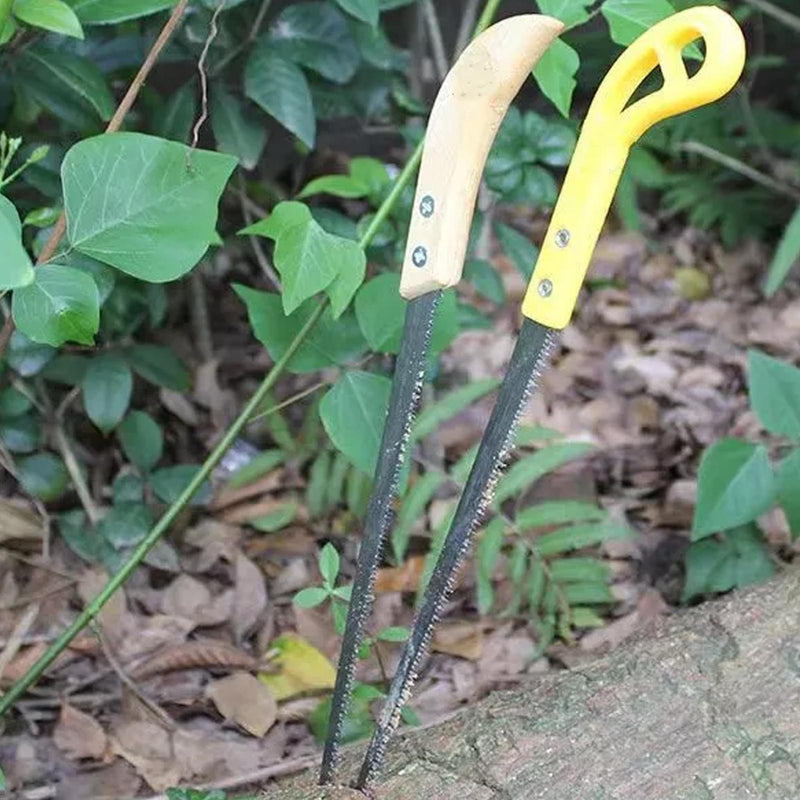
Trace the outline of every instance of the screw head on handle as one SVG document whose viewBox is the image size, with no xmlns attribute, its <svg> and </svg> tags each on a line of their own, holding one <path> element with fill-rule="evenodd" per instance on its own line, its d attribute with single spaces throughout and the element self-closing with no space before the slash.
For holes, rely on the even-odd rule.
<svg viewBox="0 0 800 800">
<path fill-rule="evenodd" d="M 435 202 L 433 196 L 429 195 L 425 195 L 421 200 L 419 206 L 420 214 L 425 218 L 429 218 L 433 215 L 435 208 Z"/>
<path fill-rule="evenodd" d="M 551 280 L 547 279 L 542 279 L 539 283 L 537 288 L 538 292 L 541 297 L 545 298 L 549 297 L 552 293 L 553 289 L 553 284 Z"/>
<path fill-rule="evenodd" d="M 555 243 L 557 247 L 561 248 L 565 248 L 568 244 L 570 240 L 570 230 L 563 228 L 557 231 L 555 235 Z"/>
<path fill-rule="evenodd" d="M 428 259 L 428 254 L 426 248 L 422 246 L 416 246 L 412 252 L 411 257 L 412 262 L 416 267 L 420 268 L 424 267 Z"/>
</svg>

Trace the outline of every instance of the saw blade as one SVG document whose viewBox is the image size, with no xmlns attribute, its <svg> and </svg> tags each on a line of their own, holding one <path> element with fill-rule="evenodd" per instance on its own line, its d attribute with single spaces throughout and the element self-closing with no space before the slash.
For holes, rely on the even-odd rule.
<svg viewBox="0 0 800 800">
<path fill-rule="evenodd" d="M 342 728 L 352 691 L 355 669 L 365 624 L 372 607 L 374 582 L 385 538 L 391 523 L 391 507 L 396 491 L 405 451 L 423 384 L 435 314 L 443 292 L 433 291 L 412 300 L 407 304 L 402 341 L 396 362 L 387 415 L 381 441 L 372 494 L 366 512 L 364 529 L 342 643 L 320 775 L 320 784 L 329 783 L 333 778 L 339 751 Z"/>
<path fill-rule="evenodd" d="M 391 683 L 385 704 L 365 757 L 356 786 L 363 789 L 371 784 L 381 769 L 388 740 L 398 724 L 402 709 L 409 695 L 442 607 L 451 590 L 461 562 L 469 546 L 471 538 L 493 496 L 496 484 L 513 443 L 518 419 L 528 400 L 557 343 L 557 334 L 553 329 L 525 319 L 473 466 L 463 492 L 440 555 L 425 592 L 410 635 Z"/>
</svg>

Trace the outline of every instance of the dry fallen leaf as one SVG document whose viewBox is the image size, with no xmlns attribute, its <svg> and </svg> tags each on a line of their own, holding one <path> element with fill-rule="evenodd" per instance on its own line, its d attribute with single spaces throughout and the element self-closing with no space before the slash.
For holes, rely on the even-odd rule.
<svg viewBox="0 0 800 800">
<path fill-rule="evenodd" d="M 137 771 L 154 790 L 161 791 L 178 783 L 183 776 L 179 763 L 175 760 L 169 733 L 155 723 L 135 720 L 121 724 L 114 732 L 111 741 L 113 751 L 134 766 Z"/>
<path fill-rule="evenodd" d="M 267 653 L 276 653 L 270 662 L 281 669 L 278 673 L 259 673 L 258 678 L 269 687 L 276 700 L 281 700 L 306 691 L 332 688 L 335 681 L 335 669 L 326 656 L 303 639 L 295 634 L 287 633 L 273 640 Z"/>
<path fill-rule="evenodd" d="M 212 700 L 223 717 L 235 722 L 252 735 L 260 738 L 269 730 L 276 721 L 277 711 L 277 703 L 271 691 L 266 684 L 247 672 L 239 672 L 212 682 L 206 689 L 207 696 Z"/>
<path fill-rule="evenodd" d="M 379 569 L 376 577 L 375 592 L 410 591 L 415 591 L 418 587 L 421 576 L 424 570 L 425 557 L 420 555 L 410 557 L 399 567 L 388 567 Z"/>
<path fill-rule="evenodd" d="M 66 703 L 63 703 L 60 716 L 53 733 L 53 739 L 57 747 L 70 759 L 101 758 L 106 750 L 107 740 L 106 734 L 96 719 Z"/>
<path fill-rule="evenodd" d="M 484 644 L 483 629 L 481 624 L 467 621 L 441 624 L 436 628 L 431 646 L 431 649 L 437 652 L 445 653 L 474 661 L 481 659 Z"/>
<path fill-rule="evenodd" d="M 249 559 L 241 553 L 237 553 L 235 561 L 234 592 L 232 619 L 234 631 L 234 636 L 237 643 L 241 642 L 245 635 L 254 627 L 268 603 L 265 577 L 259 568 Z"/>
<path fill-rule="evenodd" d="M 251 670 L 257 668 L 257 661 L 249 654 L 223 641 L 209 640 L 199 640 L 179 643 L 165 648 L 154 654 L 129 671 L 134 679 L 141 680 L 159 673 L 196 668 L 195 667 L 241 669 Z"/>
<path fill-rule="evenodd" d="M 34 512 L 16 502 L 0 498 L 0 541 L 15 539 L 20 540 L 33 540 L 41 538 L 43 530 L 42 522 Z"/>
<path fill-rule="evenodd" d="M 181 574 L 167 588 L 162 599 L 162 610 L 165 614 L 189 619 L 201 626 L 211 626 L 223 623 L 230 618 L 234 596 L 233 590 L 225 590 L 214 598 L 207 586 L 189 575 Z"/>
</svg>

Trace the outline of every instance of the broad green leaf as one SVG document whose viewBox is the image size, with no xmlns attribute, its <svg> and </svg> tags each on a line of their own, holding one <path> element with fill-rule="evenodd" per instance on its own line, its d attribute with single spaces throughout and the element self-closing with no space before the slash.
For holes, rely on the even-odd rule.
<svg viewBox="0 0 800 800">
<path fill-rule="evenodd" d="M 358 468 L 370 476 L 374 473 L 388 404 L 391 381 L 386 377 L 352 369 L 345 373 L 324 396 L 320 404 L 320 416 L 326 431 L 334 445 Z"/>
<path fill-rule="evenodd" d="M 270 39 L 261 39 L 252 49 L 245 68 L 244 85 L 246 95 L 304 143 L 308 148 L 313 148 L 316 134 L 316 122 L 310 90 L 304 73 L 291 61 L 274 52 Z"/>
<path fill-rule="evenodd" d="M 611 36 L 614 42 L 626 47 L 656 23 L 675 13 L 675 9 L 668 0 L 605 0 L 601 6 L 601 10 L 609 25 Z"/>
<path fill-rule="evenodd" d="M 749 392 L 750 404 L 764 428 L 773 434 L 782 434 L 796 439 L 800 437 L 800 370 L 791 364 L 768 356 L 760 351 L 752 349 L 748 351 L 749 382 Z"/>
<path fill-rule="evenodd" d="M 778 501 L 787 519 L 793 540 L 800 534 L 800 449 L 796 449 L 781 461 L 777 470 L 777 489 Z"/>
<path fill-rule="evenodd" d="M 335 0 L 340 7 L 353 16 L 372 26 L 377 25 L 380 13 L 379 0 Z"/>
<path fill-rule="evenodd" d="M 64 159 L 61 170 L 70 243 L 79 251 L 143 280 L 157 282 L 173 280 L 191 269 L 203 255 L 215 231 L 219 197 L 236 163 L 232 157 L 203 150 L 191 150 L 184 145 L 137 133 L 114 133 L 86 139 L 71 147 Z M 110 186 L 124 186 L 126 191 L 109 191 Z"/>
<path fill-rule="evenodd" d="M 692 540 L 696 541 L 716 532 L 732 528 L 750 522 L 769 509 L 775 500 L 776 490 L 775 479 L 766 450 L 762 445 L 756 445 L 736 438 L 725 438 L 715 443 L 704 452 L 700 462 L 698 477 L 698 493 L 692 527 Z"/>
<path fill-rule="evenodd" d="M 556 39 L 543 54 L 534 68 L 532 73 L 543 94 L 551 100 L 563 117 L 568 117 L 573 93 L 576 85 L 575 75 L 580 65 L 580 59 L 578 53 L 569 45 L 560 39 Z"/>
<path fill-rule="evenodd" d="M 99 326 L 99 297 L 97 287 L 92 278 L 83 271 L 57 264 L 47 264 L 36 268 L 33 282 L 13 291 L 12 312 L 16 326 L 28 337 L 38 343 L 59 346 L 69 341 L 92 345 Z"/>
<path fill-rule="evenodd" d="M 541 13 L 552 16 L 562 21 L 568 28 L 583 24 L 590 18 L 586 8 L 593 4 L 594 0 L 537 0 L 537 4 Z"/>
<path fill-rule="evenodd" d="M 245 169 L 252 170 L 258 163 L 267 141 L 267 131 L 265 125 L 248 109 L 246 104 L 224 89 L 222 85 L 212 87 L 210 102 L 210 119 L 212 128 L 219 150 L 237 157 L 240 163 Z"/>
<path fill-rule="evenodd" d="M 464 269 L 464 276 L 475 288 L 478 293 L 495 303 L 500 304 L 505 301 L 505 290 L 502 279 L 498 272 L 490 262 L 479 259 L 469 259 L 466 263 Z"/>
<path fill-rule="evenodd" d="M 719 539 L 706 539 L 692 544 L 687 551 L 686 558 L 687 574 L 682 598 L 684 602 L 696 596 L 708 593 L 716 593 L 762 581 L 774 574 L 774 567 L 770 553 L 758 528 L 754 525 L 745 525 L 727 532 Z"/>
<path fill-rule="evenodd" d="M 123 503 L 113 506 L 98 523 L 96 529 L 99 535 L 115 549 L 119 549 L 136 546 L 146 537 L 154 521 L 153 515 L 147 506 L 142 503 Z"/>
<path fill-rule="evenodd" d="M 239 488 L 249 484 L 267 475 L 286 460 L 286 455 L 281 449 L 271 449 L 260 453 L 243 466 L 239 468 L 231 475 L 226 484 L 228 488 Z"/>
<path fill-rule="evenodd" d="M 21 57 L 20 65 L 24 72 L 40 82 L 50 97 L 61 96 L 63 102 L 78 102 L 89 107 L 104 121 L 110 120 L 115 108 L 115 102 L 105 77 L 95 64 L 88 59 L 63 50 L 56 50 L 39 45 L 27 49 Z"/>
<path fill-rule="evenodd" d="M 55 348 L 48 345 L 41 345 L 31 340 L 20 331 L 15 329 L 10 341 L 6 358 L 9 365 L 22 377 L 29 377 L 38 373 L 54 358 L 57 352 Z"/>
<path fill-rule="evenodd" d="M 192 464 L 180 464 L 155 470 L 149 477 L 149 481 L 156 496 L 164 503 L 171 504 L 177 501 L 180 496 L 194 478 L 200 469 L 200 465 Z M 210 501 L 212 493 L 211 484 L 206 480 L 201 485 L 190 501 L 190 505 L 202 505 Z"/>
<path fill-rule="evenodd" d="M 336 236 L 337 244 L 331 251 L 338 274 L 325 290 L 330 302 L 332 315 L 335 320 L 346 310 L 363 281 L 366 273 L 366 255 L 358 243 L 352 241 L 352 247 L 348 248 L 342 244 L 351 240 Z"/>
<path fill-rule="evenodd" d="M 327 308 L 288 362 L 287 368 L 294 372 L 310 372 L 332 365 L 341 365 L 361 355 L 367 348 L 353 313 L 347 312 L 335 321 Z M 284 315 L 280 295 L 254 290 L 236 283 L 232 287 L 247 306 L 249 320 L 255 336 L 267 349 L 274 361 L 280 359 L 313 313 L 317 305 L 315 301 L 309 300 L 288 317 Z"/>
<path fill-rule="evenodd" d="M 336 579 L 339 573 L 340 561 L 338 551 L 329 541 L 322 549 L 319 554 L 318 560 L 320 572 L 325 583 L 331 587 L 335 585 Z"/>
<path fill-rule="evenodd" d="M 391 181 L 385 165 L 377 159 L 369 157 L 356 157 L 350 160 L 349 171 L 351 177 L 367 188 L 368 193 L 373 202 L 380 198 L 380 193 Z"/>
<path fill-rule="evenodd" d="M 51 453 L 43 452 L 18 459 L 17 464 L 19 480 L 26 492 L 46 502 L 56 500 L 66 492 L 69 484 L 69 475 L 62 459 Z"/>
<path fill-rule="evenodd" d="M 163 435 L 161 429 L 154 419 L 144 411 L 134 410 L 129 413 L 117 429 L 117 435 L 128 460 L 141 470 L 146 472 L 153 468 L 162 456 L 163 450 Z"/>
<path fill-rule="evenodd" d="M 90 257 L 74 251 L 58 255 L 58 263 L 82 271 L 91 277 L 96 285 L 101 307 L 113 290 L 119 273 L 107 265 Z"/>
<path fill-rule="evenodd" d="M 84 377 L 89 358 L 71 353 L 60 353 L 44 367 L 40 374 L 47 380 L 69 386 L 78 386 Z"/>
<path fill-rule="evenodd" d="M 173 6 L 177 0 L 70 0 L 70 4 L 80 20 L 85 24 L 93 25 L 113 24 L 149 15 Z"/>
<path fill-rule="evenodd" d="M 127 347 L 122 354 L 130 366 L 139 376 L 153 384 L 181 392 L 188 390 L 191 382 L 188 370 L 169 348 L 146 344 L 141 344 Z"/>
<path fill-rule="evenodd" d="M 323 193 L 345 198 L 360 198 L 366 195 L 367 187 L 352 177 L 347 175 L 334 174 L 319 177 L 310 181 L 296 197 L 301 198 Z"/>
<path fill-rule="evenodd" d="M 14 387 L 10 386 L 0 390 L 0 418 L 7 418 L 19 416 L 29 411 L 32 406 L 32 402 L 28 396 Z"/>
<path fill-rule="evenodd" d="M 573 460 L 581 457 L 592 450 L 593 446 L 589 444 L 576 442 L 572 443 L 566 442 L 551 445 L 523 458 L 514 464 L 499 481 L 494 502 L 495 507 L 499 507 L 502 502 L 522 489 L 527 487 L 547 473 Z"/>
<path fill-rule="evenodd" d="M 553 559 L 549 565 L 552 580 L 560 583 L 597 582 L 607 582 L 611 576 L 611 569 L 607 563 L 599 559 L 586 557 L 586 558 L 571 557 L 564 559 Z M 586 602 L 590 603 L 596 601 L 573 601 L 577 602 Z"/>
<path fill-rule="evenodd" d="M 770 264 L 764 289 L 765 294 L 770 298 L 780 288 L 789 272 L 800 256 L 800 206 L 798 206 L 786 227 Z"/>
<path fill-rule="evenodd" d="M 523 277 L 529 279 L 532 273 L 539 254 L 538 248 L 528 238 L 511 227 L 502 223 L 495 223 L 494 227 L 495 233 L 503 250 Z"/>
<path fill-rule="evenodd" d="M 359 61 L 359 55 L 348 26 L 346 18 L 330 3 L 312 1 L 295 3 L 284 9 L 276 18 L 267 36 L 261 39 L 272 51 L 316 72 L 334 83 L 346 84 L 355 74 Z"/>
<path fill-rule="evenodd" d="M 547 501 L 526 508 L 517 512 L 515 522 L 521 531 L 525 531 L 542 526 L 563 524 L 569 522 L 580 522 L 592 520 L 602 520 L 608 518 L 608 513 L 603 509 L 592 503 L 565 500 L 563 501 Z"/>
<path fill-rule="evenodd" d="M 183 143 L 187 141 L 197 112 L 194 80 L 191 80 L 172 93 L 164 103 L 153 119 L 152 132 L 161 137 Z"/>
<path fill-rule="evenodd" d="M 497 388 L 500 380 L 494 379 L 483 379 L 465 385 L 448 393 L 419 413 L 412 429 L 412 439 L 419 440 L 432 433 L 442 424 L 473 404 L 477 400 Z"/>
<path fill-rule="evenodd" d="M 299 607 L 306 609 L 316 607 L 328 599 L 329 593 L 327 589 L 315 586 L 306 588 L 301 590 L 294 595 L 292 602 Z"/>
<path fill-rule="evenodd" d="M 608 521 L 577 524 L 542 535 L 535 540 L 534 545 L 540 556 L 546 557 L 598 544 L 615 539 L 632 538 L 634 532 L 625 525 Z"/>
<path fill-rule="evenodd" d="M 31 453 L 41 445 L 43 435 L 41 419 L 33 414 L 26 414 L 0 420 L 0 440 L 8 450 L 14 453 Z"/>
<path fill-rule="evenodd" d="M 71 7 L 61 0 L 14 0 L 13 13 L 16 19 L 34 27 L 80 39 L 84 38 L 82 27 L 75 13 Z"/>
<path fill-rule="evenodd" d="M 132 375 L 129 366 L 121 356 L 113 353 L 103 353 L 93 357 L 89 363 L 81 384 L 84 406 L 89 417 L 103 432 L 111 431 L 120 421 L 128 410 L 132 389 Z"/>
<path fill-rule="evenodd" d="M 239 235 L 259 235 L 276 241 L 283 232 L 295 226 L 306 223 L 312 219 L 312 215 L 307 205 L 298 201 L 282 201 L 274 207 L 269 216 L 250 225 L 239 231 Z"/>
<path fill-rule="evenodd" d="M 22 226 L 19 215 L 13 203 L 7 198 L 0 193 L 0 220 L 5 220 L 11 228 L 17 238 L 21 237 L 22 231 Z"/>
<path fill-rule="evenodd" d="M 426 473 L 418 479 L 404 497 L 391 536 L 391 541 L 394 558 L 398 564 L 403 562 L 412 532 L 429 502 L 446 478 L 438 472 L 432 471 Z"/>
<path fill-rule="evenodd" d="M 28 285 L 34 280 L 34 270 L 30 259 L 21 242 L 18 216 L 16 227 L 9 219 L 11 214 L 3 213 L 0 217 L 0 251 L 3 255 L 0 265 L 0 290 L 11 289 Z M 0 196 L 0 209 L 7 203 L 11 205 L 6 199 Z"/>
</svg>

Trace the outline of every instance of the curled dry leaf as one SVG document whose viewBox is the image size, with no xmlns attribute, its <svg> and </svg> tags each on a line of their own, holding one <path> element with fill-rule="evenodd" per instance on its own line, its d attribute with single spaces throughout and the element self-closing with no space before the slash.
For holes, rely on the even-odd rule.
<svg viewBox="0 0 800 800">
<path fill-rule="evenodd" d="M 53 737 L 56 746 L 69 758 L 76 760 L 86 758 L 100 759 L 106 750 L 107 740 L 106 734 L 96 719 L 66 703 L 63 703 L 59 720 L 54 730 Z"/>
<path fill-rule="evenodd" d="M 206 689 L 207 696 L 212 700 L 222 716 L 236 723 L 253 736 L 261 737 L 275 724 L 277 713 L 277 703 L 270 689 L 263 682 L 246 672 L 239 672 L 212 682 Z"/>
<path fill-rule="evenodd" d="M 236 642 L 241 642 L 244 637 L 255 625 L 267 605 L 266 581 L 262 572 L 253 562 L 240 552 L 235 557 L 234 594 L 232 620 Z"/>
<path fill-rule="evenodd" d="M 257 677 L 270 688 L 277 701 L 307 691 L 332 688 L 335 681 L 335 670 L 328 658 L 301 637 L 288 632 L 271 642 L 267 655 L 274 654 L 269 663 L 279 667 L 280 671 L 274 674 L 262 672 Z"/>
<path fill-rule="evenodd" d="M 129 762 L 154 790 L 161 791 L 178 783 L 183 776 L 179 762 L 175 759 L 169 733 L 155 723 L 137 720 L 124 723 L 117 728 L 111 738 L 112 750 Z"/>
<path fill-rule="evenodd" d="M 439 625 L 434 634 L 431 649 L 438 652 L 453 655 L 473 661 L 479 660 L 482 656 L 484 640 L 482 624 L 465 621 L 451 623 Z"/>
<path fill-rule="evenodd" d="M 255 670 L 258 666 L 257 660 L 247 653 L 221 641 L 209 640 L 199 640 L 199 641 L 185 642 L 163 649 L 135 667 L 130 672 L 131 677 L 137 681 L 165 672 L 202 667 L 209 668 L 248 670 Z"/>
</svg>

